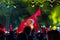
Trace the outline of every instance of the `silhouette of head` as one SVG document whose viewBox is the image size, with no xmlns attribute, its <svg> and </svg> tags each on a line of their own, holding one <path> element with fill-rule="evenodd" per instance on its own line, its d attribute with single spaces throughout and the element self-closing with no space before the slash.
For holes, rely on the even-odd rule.
<svg viewBox="0 0 60 40">
<path fill-rule="evenodd" d="M 59 32 L 55 30 L 51 30 L 53 31 L 49 31 L 48 34 L 48 40 L 60 40 L 59 36 Z"/>
<path fill-rule="evenodd" d="M 30 26 L 26 26 L 24 29 L 24 32 L 28 34 L 30 34 L 31 29 Z"/>
<path fill-rule="evenodd" d="M 3 26 L 4 25 L 0 24 L 0 28 L 3 28 Z"/>
</svg>

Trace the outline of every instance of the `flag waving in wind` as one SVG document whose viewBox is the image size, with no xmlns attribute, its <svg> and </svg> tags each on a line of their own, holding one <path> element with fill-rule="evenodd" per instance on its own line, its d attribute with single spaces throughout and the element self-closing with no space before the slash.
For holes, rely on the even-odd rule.
<svg viewBox="0 0 60 40">
<path fill-rule="evenodd" d="M 18 28 L 17 31 L 17 33 L 22 32 L 23 32 L 23 31 L 26 26 L 30 26 L 32 30 L 34 28 L 35 28 L 37 33 L 38 29 L 37 16 L 38 18 L 41 14 L 40 7 L 33 15 L 26 19 L 22 22 L 21 23 Z"/>
</svg>

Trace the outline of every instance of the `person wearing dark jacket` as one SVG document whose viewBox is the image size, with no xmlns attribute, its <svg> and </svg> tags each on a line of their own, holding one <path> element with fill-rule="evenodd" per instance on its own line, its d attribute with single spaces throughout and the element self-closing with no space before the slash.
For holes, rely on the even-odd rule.
<svg viewBox="0 0 60 40">
<path fill-rule="evenodd" d="M 48 40 L 60 40 L 60 36 L 58 31 L 56 30 L 51 30 L 53 31 L 49 31 L 48 34 Z"/>
<path fill-rule="evenodd" d="M 29 40 L 31 30 L 30 26 L 26 26 L 28 27 L 25 27 L 23 32 L 18 35 L 17 39 L 20 40 Z"/>
</svg>

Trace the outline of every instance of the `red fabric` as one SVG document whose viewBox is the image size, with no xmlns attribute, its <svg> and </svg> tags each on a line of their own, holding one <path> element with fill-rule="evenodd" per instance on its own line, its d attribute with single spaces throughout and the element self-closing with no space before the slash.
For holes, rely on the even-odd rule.
<svg viewBox="0 0 60 40">
<path fill-rule="evenodd" d="M 4 28 L 0 28 L 0 31 L 3 31 L 5 34 L 6 30 L 5 28 Z"/>
<path fill-rule="evenodd" d="M 24 29 L 27 25 L 28 27 L 30 22 L 27 23 L 27 22 L 30 18 L 31 20 L 33 23 L 32 23 L 34 27 L 36 30 L 37 33 L 38 29 L 38 25 L 37 20 L 36 22 L 37 17 L 41 15 L 41 12 L 39 8 L 36 12 L 36 13 L 33 14 L 33 15 L 26 19 L 22 22 L 21 23 L 18 28 L 16 32 L 19 33 L 19 32 L 23 32 Z M 25 26 L 25 24 L 26 24 L 26 25 Z"/>
<path fill-rule="evenodd" d="M 12 31 L 12 25 L 10 25 L 10 31 Z"/>
<path fill-rule="evenodd" d="M 42 29 L 42 33 L 44 33 L 44 29 Z"/>
</svg>

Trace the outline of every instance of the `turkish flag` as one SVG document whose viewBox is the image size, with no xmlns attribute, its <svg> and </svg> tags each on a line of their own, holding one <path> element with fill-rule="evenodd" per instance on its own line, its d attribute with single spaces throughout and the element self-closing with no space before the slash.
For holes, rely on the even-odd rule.
<svg viewBox="0 0 60 40">
<path fill-rule="evenodd" d="M 19 32 L 23 32 L 23 31 L 26 26 L 30 26 L 32 29 L 35 28 L 37 33 L 38 29 L 38 24 L 36 18 L 37 20 L 37 16 L 38 18 L 41 14 L 40 7 L 33 15 L 26 19 L 22 22 L 21 23 L 18 28 L 16 32 L 19 33 Z"/>
</svg>

